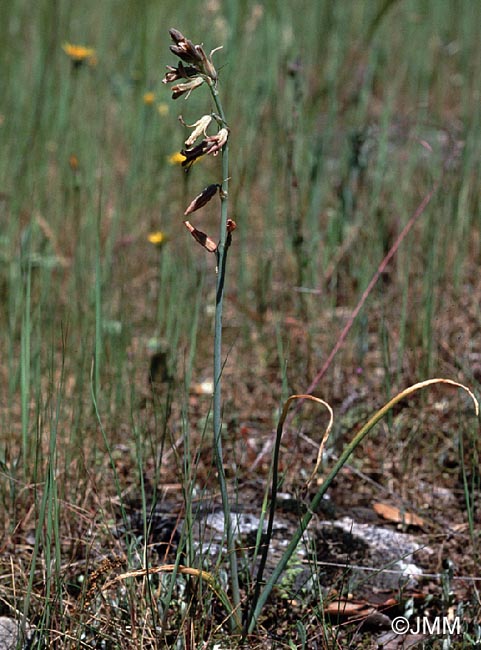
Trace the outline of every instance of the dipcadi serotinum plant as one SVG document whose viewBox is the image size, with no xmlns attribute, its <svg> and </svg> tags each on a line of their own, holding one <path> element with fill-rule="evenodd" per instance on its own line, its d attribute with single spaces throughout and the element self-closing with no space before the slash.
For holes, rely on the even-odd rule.
<svg viewBox="0 0 481 650">
<path fill-rule="evenodd" d="M 272 463 L 271 495 L 266 532 L 266 541 L 263 545 L 260 563 L 253 583 L 254 589 L 245 602 L 241 603 L 239 589 L 237 558 L 223 463 L 221 431 L 221 384 L 222 314 L 227 254 L 236 225 L 228 216 L 228 149 L 229 131 L 218 92 L 218 75 L 212 61 L 212 52 L 207 57 L 201 45 L 195 45 L 175 29 L 171 29 L 170 34 L 174 43 L 169 49 L 181 60 L 176 67 L 169 66 L 163 82 L 176 84 L 172 86 L 172 95 L 174 99 L 184 95 L 189 96 L 192 91 L 204 85 L 208 86 L 217 111 L 202 117 L 189 127 L 193 129 L 181 152 L 184 159 L 182 164 L 187 170 L 200 156 L 222 154 L 222 182 L 209 185 L 193 199 L 185 211 L 185 217 L 201 208 L 217 194 L 220 198 L 220 238 L 218 243 L 196 228 L 188 221 L 183 221 L 196 240 L 217 258 L 217 281 L 214 346 L 214 449 L 224 513 L 225 529 L 231 573 L 230 578 L 232 602 L 209 574 L 204 574 L 226 608 L 233 632 L 241 632 L 243 638 L 253 632 L 268 598 L 291 558 L 320 503 L 332 482 L 355 450 L 383 417 L 400 401 L 422 389 L 438 384 L 450 385 L 467 391 L 474 403 L 476 416 L 480 413 L 478 401 L 468 387 L 449 379 L 439 378 L 426 380 L 410 386 L 393 397 L 369 419 L 342 452 L 335 464 L 323 479 L 308 506 L 288 544 L 267 580 L 262 580 L 269 550 L 269 542 L 272 532 L 278 484 L 278 467 L 280 446 L 284 425 L 290 405 L 297 401 L 311 400 L 323 404 L 331 413 L 330 423 L 323 437 L 315 469 L 309 480 L 309 484 L 317 471 L 322 451 L 332 425 L 332 410 L 324 401 L 309 394 L 291 396 L 285 403 L 277 427 Z M 207 130 L 217 124 L 217 133 L 208 136 Z"/>
<path fill-rule="evenodd" d="M 213 430 L 214 454 L 224 513 L 225 531 L 231 573 L 230 578 L 235 619 L 239 617 L 240 599 L 237 560 L 223 460 L 222 441 L 221 385 L 222 367 L 222 316 L 228 252 L 236 225 L 228 216 L 229 148 L 229 131 L 218 89 L 218 75 L 212 57 L 217 48 L 206 55 L 202 45 L 196 45 L 176 29 L 169 29 L 173 43 L 169 50 L 180 59 L 176 66 L 168 66 L 163 82 L 171 85 L 172 99 L 176 99 L 183 96 L 187 99 L 193 91 L 201 87 L 207 87 L 216 109 L 202 116 L 191 125 L 186 124 L 181 116 L 180 121 L 192 130 L 181 151 L 184 158 L 182 165 L 187 172 L 195 161 L 204 155 L 221 156 L 221 181 L 207 186 L 193 199 L 184 212 L 185 217 L 198 210 L 217 195 L 220 199 L 220 234 L 217 242 L 186 220 L 184 224 L 197 242 L 216 257 L 216 289 L 215 322 L 213 353 L 214 376 L 213 413 Z M 232 620 L 233 627 L 239 627 L 240 620 Z M 215 128 L 217 132 L 209 134 Z"/>
</svg>

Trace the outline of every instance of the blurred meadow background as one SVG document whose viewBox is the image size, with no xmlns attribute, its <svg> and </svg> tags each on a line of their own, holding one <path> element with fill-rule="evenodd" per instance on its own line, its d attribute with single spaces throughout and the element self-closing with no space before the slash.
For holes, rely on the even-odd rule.
<svg viewBox="0 0 481 650">
<path fill-rule="evenodd" d="M 119 534 L 134 507 L 144 515 L 159 498 L 182 505 L 185 494 L 215 488 L 210 422 L 215 259 L 195 243 L 182 224 L 184 208 L 204 186 L 220 181 L 219 160 L 206 156 L 185 173 L 172 156 L 182 148 L 187 132 L 178 115 L 189 124 L 211 108 L 206 91 L 173 101 L 162 79 L 167 64 L 173 64 L 168 29 L 174 26 L 208 51 L 222 45 L 215 58 L 230 135 L 230 215 L 237 223 L 230 252 L 224 331 L 224 413 L 227 478 L 236 486 L 259 484 L 260 503 L 271 458 L 262 453 L 275 428 L 280 404 L 292 393 L 305 393 L 326 361 L 378 267 L 426 195 L 436 190 L 376 282 L 332 362 L 312 391 L 332 404 L 337 418 L 330 449 L 335 455 L 364 415 L 409 384 L 436 376 L 450 377 L 478 390 L 481 377 L 480 300 L 480 185 L 481 3 L 464 0 L 295 1 L 207 0 L 195 3 L 148 0 L 0 0 L 0 347 L 0 613 L 17 619 L 24 615 L 60 647 L 89 647 L 85 630 L 92 626 L 109 647 L 124 647 L 105 618 L 92 625 L 86 595 L 93 582 L 87 579 L 107 557 L 124 557 L 123 570 L 140 566 L 147 550 L 140 536 Z M 455 514 L 439 512 L 440 535 L 444 515 L 470 524 L 459 544 L 470 567 L 480 553 L 474 497 L 479 488 L 477 427 L 467 400 L 453 391 L 434 388 L 391 417 L 355 456 L 356 468 L 423 508 L 427 497 L 419 491 L 420 480 L 448 487 L 466 497 Z M 327 415 L 307 405 L 292 423 L 282 462 L 286 490 L 303 485 L 313 466 L 317 451 L 305 439 L 320 440 Z M 341 505 L 366 505 L 373 496 L 351 475 L 337 488 Z M 130 605 L 117 620 L 133 627 L 149 608 L 130 585 L 125 596 Z M 213 201 L 192 221 L 216 240 L 218 233 L 218 210 Z M 95 50 L 78 65 L 62 47 L 68 42 Z M 144 642 L 134 633 L 125 647 L 168 647 Z"/>
</svg>

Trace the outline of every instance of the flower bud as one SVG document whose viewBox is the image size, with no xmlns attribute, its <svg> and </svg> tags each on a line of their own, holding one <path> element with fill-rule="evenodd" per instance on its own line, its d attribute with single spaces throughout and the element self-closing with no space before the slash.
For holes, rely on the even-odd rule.
<svg viewBox="0 0 481 650">
<path fill-rule="evenodd" d="M 185 38 L 182 33 L 173 28 L 169 30 L 171 37 L 175 44 L 170 46 L 170 50 L 177 56 L 187 63 L 198 64 L 202 63 L 202 58 L 191 41 Z"/>
<path fill-rule="evenodd" d="M 174 28 L 169 28 L 169 33 L 172 39 L 175 43 L 178 43 L 186 40 L 182 33 L 178 30 Z"/>
</svg>

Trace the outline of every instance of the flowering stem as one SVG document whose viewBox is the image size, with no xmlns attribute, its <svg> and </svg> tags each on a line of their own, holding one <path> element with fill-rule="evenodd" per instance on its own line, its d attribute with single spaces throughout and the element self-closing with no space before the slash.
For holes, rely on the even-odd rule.
<svg viewBox="0 0 481 650">
<path fill-rule="evenodd" d="M 213 404 L 214 436 L 214 452 L 223 507 L 225 530 L 231 573 L 232 598 L 234 607 L 234 619 L 232 623 L 233 627 L 240 627 L 239 611 L 240 607 L 240 600 L 237 558 L 235 548 L 235 539 L 230 512 L 230 508 L 223 462 L 222 441 L 222 400 L 221 391 L 222 369 L 222 318 L 227 256 L 228 251 L 227 238 L 228 192 L 228 141 L 222 147 L 222 171 L 220 236 L 217 251 L 217 261 L 218 265 L 217 274 L 214 343 L 214 389 Z M 210 83 L 211 93 L 221 120 L 225 123 L 225 119 L 221 101 L 214 83 Z"/>
<path fill-rule="evenodd" d="M 185 142 L 186 148 L 180 151 L 184 159 L 182 163 L 187 169 L 201 156 L 209 153 L 215 155 L 220 151 L 222 156 L 222 184 L 212 184 L 203 190 L 189 205 L 184 213 L 184 217 L 201 207 L 214 196 L 219 188 L 221 201 L 220 237 L 217 245 L 212 239 L 197 229 L 188 221 L 183 221 L 195 239 L 207 250 L 216 254 L 217 264 L 214 348 L 213 439 L 214 445 L 214 454 L 224 514 L 224 532 L 231 571 L 232 611 L 229 612 L 232 632 L 241 632 L 240 600 L 238 570 L 234 530 L 230 512 L 230 507 L 223 461 L 222 440 L 222 405 L 221 390 L 222 368 L 222 318 L 227 256 L 227 252 L 231 241 L 231 233 L 236 224 L 228 218 L 228 138 L 229 132 L 217 88 L 218 75 L 212 61 L 213 49 L 208 58 L 201 45 L 195 45 L 178 30 L 171 27 L 169 33 L 174 44 L 170 46 L 170 51 L 180 59 L 177 67 L 167 66 L 167 71 L 163 83 L 179 82 L 172 86 L 172 96 L 174 100 L 187 92 L 187 98 L 193 90 L 203 84 L 207 84 L 218 113 L 204 116 L 193 125 L 194 131 Z M 214 117 L 220 128 L 216 135 L 208 136 L 205 131 Z M 196 145 L 196 140 L 203 133 L 205 137 L 200 144 Z"/>
</svg>

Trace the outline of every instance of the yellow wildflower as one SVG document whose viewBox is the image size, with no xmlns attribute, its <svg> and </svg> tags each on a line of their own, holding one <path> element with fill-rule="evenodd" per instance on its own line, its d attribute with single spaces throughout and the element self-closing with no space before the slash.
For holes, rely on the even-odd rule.
<svg viewBox="0 0 481 650">
<path fill-rule="evenodd" d="M 168 162 L 172 165 L 180 165 L 186 160 L 186 156 L 185 156 L 179 152 L 176 152 L 169 156 L 168 157 Z"/>
<path fill-rule="evenodd" d="M 158 104 L 157 109 L 158 113 L 163 117 L 167 115 L 169 112 L 169 107 L 167 103 L 163 102 Z"/>
<path fill-rule="evenodd" d="M 143 98 L 144 104 L 148 105 L 152 105 L 154 103 L 155 99 L 155 94 L 152 92 L 146 92 L 145 94 L 144 92 Z"/>
<path fill-rule="evenodd" d="M 166 243 L 168 239 L 164 232 L 160 231 L 156 231 L 148 234 L 148 241 L 153 244 L 160 247 L 161 246 Z"/>
<path fill-rule="evenodd" d="M 68 43 L 63 43 L 62 48 L 67 55 L 74 63 L 78 65 L 86 61 L 93 65 L 97 64 L 96 54 L 94 49 L 79 45 L 75 45 Z"/>
</svg>

